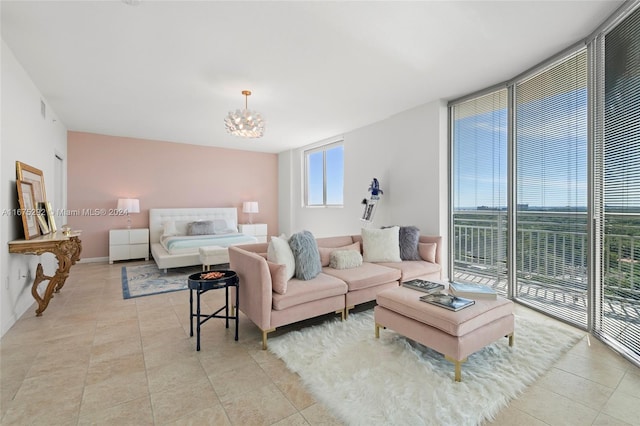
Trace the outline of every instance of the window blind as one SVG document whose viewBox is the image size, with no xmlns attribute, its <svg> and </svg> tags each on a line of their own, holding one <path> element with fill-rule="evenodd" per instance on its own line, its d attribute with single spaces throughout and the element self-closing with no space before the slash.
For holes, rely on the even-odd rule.
<svg viewBox="0 0 640 426">
<path fill-rule="evenodd" d="M 451 106 L 452 123 L 453 199 L 453 276 L 457 279 L 482 283 L 490 285 L 503 295 L 507 295 L 506 259 L 507 253 L 506 234 L 507 177 L 507 89 L 502 89 L 497 91 Z"/>
<path fill-rule="evenodd" d="M 604 91 L 603 122 L 599 127 L 603 131 L 598 136 L 600 160 L 596 164 L 594 172 L 598 183 L 604 190 L 600 198 L 599 213 L 601 251 L 600 276 L 595 301 L 594 333 L 612 342 L 638 359 L 640 355 L 640 9 L 636 9 L 604 36 L 604 73 L 598 76 L 600 89 Z"/>
</svg>

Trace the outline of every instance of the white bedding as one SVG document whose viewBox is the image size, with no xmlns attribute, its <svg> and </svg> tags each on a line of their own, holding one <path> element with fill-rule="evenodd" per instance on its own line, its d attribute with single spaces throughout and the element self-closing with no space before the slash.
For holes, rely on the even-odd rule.
<svg viewBox="0 0 640 426">
<path fill-rule="evenodd" d="M 213 246 L 227 247 L 233 245 L 254 243 L 258 241 L 255 237 L 239 233 L 229 233 L 231 234 L 215 235 L 176 236 L 162 237 L 161 244 L 169 254 L 176 254 L 187 253 L 197 251 L 198 247 Z"/>
<path fill-rule="evenodd" d="M 196 244 L 192 247 L 184 247 L 171 253 L 163 246 L 161 241 L 165 230 L 165 223 L 173 222 L 179 234 L 186 234 L 187 224 L 194 221 L 223 220 L 233 228 L 237 229 L 237 208 L 174 208 L 172 209 L 149 209 L 149 216 L 150 241 L 152 256 L 160 269 L 188 266 L 200 264 L 199 247 L 204 246 L 220 246 L 221 239 L 215 242 L 211 240 L 200 241 L 200 245 Z M 226 245 L 245 244 L 257 242 L 256 237 L 233 233 L 233 235 L 243 235 L 245 239 L 234 242 Z M 220 247 L 221 252 L 228 260 L 228 251 L 226 247 Z M 213 237 L 223 237 L 229 234 L 216 235 Z M 196 239 L 203 236 L 194 236 Z"/>
</svg>

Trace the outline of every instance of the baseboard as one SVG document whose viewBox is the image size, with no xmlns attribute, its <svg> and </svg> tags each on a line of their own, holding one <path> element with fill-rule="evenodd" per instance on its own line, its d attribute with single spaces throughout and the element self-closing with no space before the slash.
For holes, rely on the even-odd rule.
<svg viewBox="0 0 640 426">
<path fill-rule="evenodd" d="M 96 257 L 92 258 L 81 258 L 79 262 L 77 263 L 90 263 L 107 262 L 109 261 L 109 257 Z"/>
</svg>

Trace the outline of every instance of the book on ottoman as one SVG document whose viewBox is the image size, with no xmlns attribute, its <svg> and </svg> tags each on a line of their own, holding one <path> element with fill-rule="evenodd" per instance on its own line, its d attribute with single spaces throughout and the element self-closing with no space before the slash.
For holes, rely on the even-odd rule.
<svg viewBox="0 0 640 426">
<path fill-rule="evenodd" d="M 472 283 L 462 283 L 453 281 L 449 283 L 449 292 L 454 295 L 467 298 L 476 299 L 480 299 L 497 300 L 497 292 L 491 287 L 484 285 Z"/>
<path fill-rule="evenodd" d="M 421 301 L 428 303 L 453 311 L 457 311 L 472 305 L 476 303 L 474 300 L 464 298 L 449 294 L 441 293 L 435 294 L 428 294 L 420 297 Z"/>
<path fill-rule="evenodd" d="M 445 285 L 429 281 L 418 279 L 407 281 L 402 283 L 403 286 L 416 290 L 431 294 L 444 289 L 444 286 Z"/>
</svg>

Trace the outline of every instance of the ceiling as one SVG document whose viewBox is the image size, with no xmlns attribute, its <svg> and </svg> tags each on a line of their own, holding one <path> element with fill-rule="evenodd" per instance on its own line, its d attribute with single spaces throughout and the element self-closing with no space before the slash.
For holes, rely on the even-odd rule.
<svg viewBox="0 0 640 426">
<path fill-rule="evenodd" d="M 133 7 L 120 1 L 1 1 L 1 36 L 43 94 L 45 100 L 69 130 L 267 152 L 279 152 L 333 137 L 437 99 L 452 99 L 511 78 L 587 36 L 624 2 L 616 0 L 594 1 L 377 1 L 363 2 L 285 1 L 141 1 Z M 264 114 L 267 125 L 263 139 L 244 139 L 227 135 L 223 125 L 227 112 L 244 106 L 244 89 L 254 92 L 248 99 L 249 108 Z"/>
</svg>

